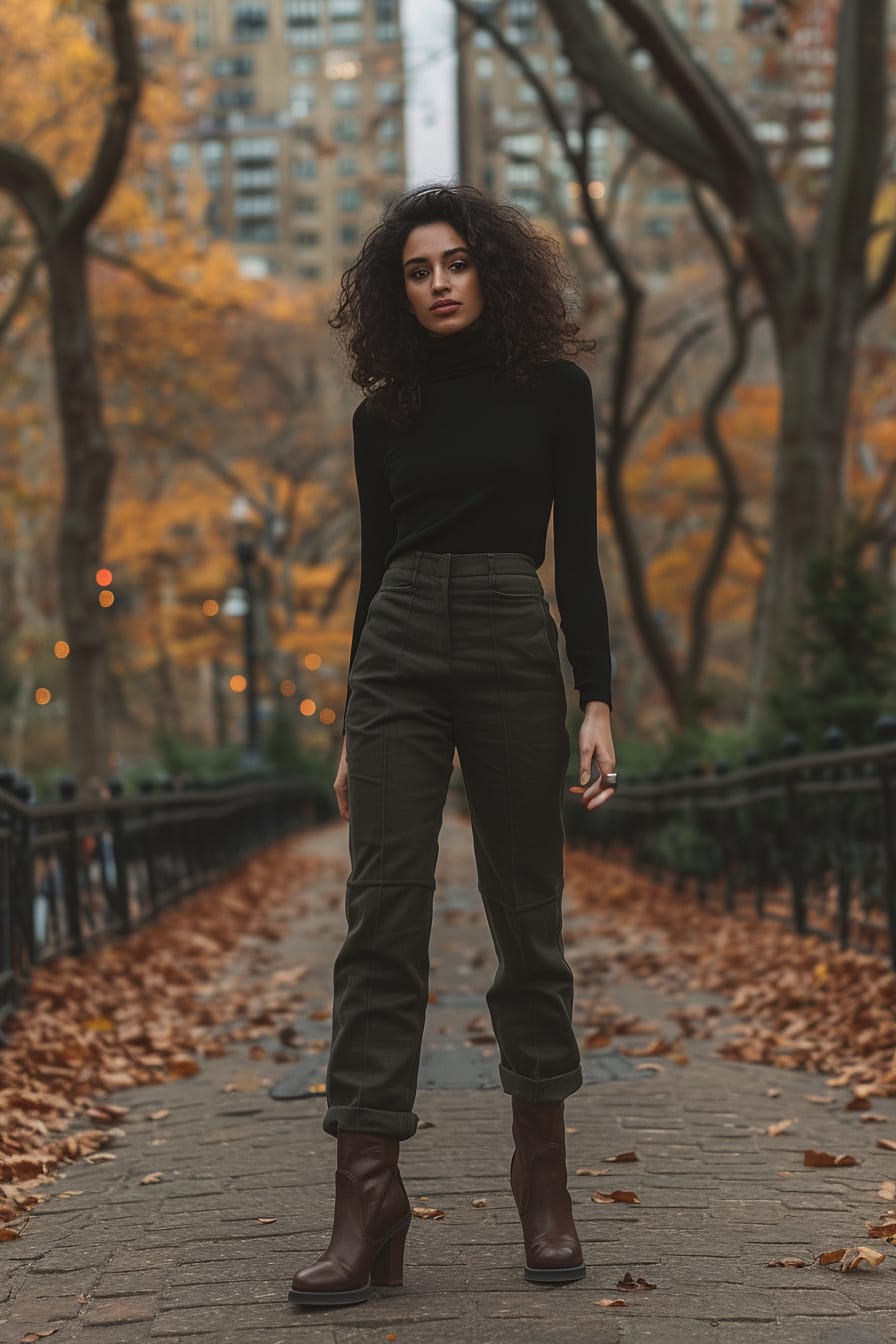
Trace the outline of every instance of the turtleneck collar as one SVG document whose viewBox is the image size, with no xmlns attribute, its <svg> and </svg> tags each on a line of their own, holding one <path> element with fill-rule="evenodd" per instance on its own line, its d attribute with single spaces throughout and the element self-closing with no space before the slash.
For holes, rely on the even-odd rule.
<svg viewBox="0 0 896 1344">
<path fill-rule="evenodd" d="M 492 361 L 487 348 L 481 313 L 474 322 L 463 328 L 441 335 L 426 331 L 426 342 L 429 355 L 429 380 L 436 381 L 457 378 L 490 366 Z"/>
</svg>

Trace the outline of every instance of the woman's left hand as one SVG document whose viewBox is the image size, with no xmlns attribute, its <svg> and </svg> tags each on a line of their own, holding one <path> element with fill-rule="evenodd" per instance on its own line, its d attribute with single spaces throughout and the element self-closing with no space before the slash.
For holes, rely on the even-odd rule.
<svg viewBox="0 0 896 1344">
<path fill-rule="evenodd" d="M 610 722 L 611 711 L 609 705 L 602 701 L 588 701 L 585 706 L 584 717 L 579 733 L 580 785 L 571 787 L 569 791 L 581 794 L 582 805 L 590 810 L 603 805 L 615 792 L 615 788 L 604 782 L 605 776 L 616 769 L 615 752 L 613 744 Z M 595 762 L 600 773 L 592 781 L 592 767 Z"/>
</svg>

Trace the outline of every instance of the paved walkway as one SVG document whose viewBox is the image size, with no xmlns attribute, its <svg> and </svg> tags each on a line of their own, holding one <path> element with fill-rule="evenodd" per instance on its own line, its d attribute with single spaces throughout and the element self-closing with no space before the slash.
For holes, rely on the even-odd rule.
<svg viewBox="0 0 896 1344">
<path fill-rule="evenodd" d="M 878 1134 L 896 1134 L 896 1101 L 874 1101 L 891 1124 L 867 1125 L 841 1107 L 812 1105 L 805 1094 L 825 1092 L 822 1077 L 721 1061 L 711 1040 L 688 1041 L 689 1063 L 586 1086 L 567 1103 L 571 1188 L 589 1269 L 586 1281 L 557 1288 L 525 1284 L 519 1228 L 508 1185 L 510 1101 L 499 1091 L 421 1091 L 416 1109 L 427 1125 L 403 1147 L 402 1169 L 413 1203 L 441 1208 L 444 1219 L 414 1220 L 406 1261 L 406 1287 L 356 1307 L 321 1312 L 296 1310 L 285 1301 L 292 1272 L 323 1248 L 329 1231 L 334 1143 L 320 1128 L 323 1099 L 273 1100 L 268 1086 L 288 1069 L 243 1047 L 205 1063 L 197 1077 L 121 1093 L 109 1099 L 130 1107 L 113 1163 L 67 1167 L 17 1241 L 0 1245 L 0 1342 L 39 1338 L 90 1344 L 204 1340 L 212 1344 L 443 1344 L 581 1344 L 707 1344 L 879 1344 L 896 1340 L 896 1250 L 881 1241 L 869 1243 L 864 1220 L 879 1218 L 889 1206 L 877 1193 L 883 1179 L 896 1176 L 896 1155 L 875 1148 Z M 460 1023 L 432 1011 L 427 1040 L 453 1040 L 456 1048 L 480 1050 L 485 1024 L 470 1021 L 467 996 L 481 993 L 491 976 L 491 949 L 475 895 L 471 837 L 466 820 L 449 814 L 442 832 L 432 986 Z M 331 865 L 313 889 L 301 892 L 313 915 L 297 921 L 267 955 L 272 969 L 308 964 L 306 1012 L 298 1027 L 310 1038 L 325 1035 L 330 966 L 341 936 L 348 830 L 340 821 L 298 841 Z M 670 1029 L 664 1014 L 679 1004 L 631 981 L 609 981 L 603 989 L 619 1006 Z M 844 1274 L 811 1264 L 821 1250 L 864 1243 L 888 1253 L 881 1269 Z M 594 998 L 595 945 L 586 922 L 570 918 L 570 960 L 579 962 L 582 1009 Z M 825 1170 L 804 1168 L 801 1153 L 809 1146 L 859 1156 L 861 1165 Z M 592 1203 L 591 1191 L 635 1190 L 639 1204 Z M 657 1285 L 655 1290 L 623 1291 L 616 1282 L 627 1272 Z M 787 1116 L 798 1118 L 793 1130 L 771 1138 L 764 1127 Z M 807 1268 L 769 1268 L 769 1259 L 802 1256 Z M 635 1149 L 640 1161 L 608 1165 L 608 1156 Z M 607 1169 L 606 1176 L 573 1175 L 577 1168 Z M 600 1307 L 602 1298 L 624 1298 L 626 1307 Z M 248 947 L 242 961 L 257 964 L 260 949 Z M 159 1171 L 159 1182 L 141 1186 L 141 1177 Z"/>
</svg>

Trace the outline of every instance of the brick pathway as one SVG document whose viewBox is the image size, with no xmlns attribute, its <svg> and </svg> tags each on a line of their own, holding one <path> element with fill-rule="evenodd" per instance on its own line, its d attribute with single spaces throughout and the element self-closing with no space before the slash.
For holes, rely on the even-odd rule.
<svg viewBox="0 0 896 1344">
<path fill-rule="evenodd" d="M 820 1250 L 869 1242 L 864 1220 L 879 1217 L 888 1205 L 876 1195 L 882 1179 L 896 1177 L 896 1154 L 875 1149 L 878 1134 L 896 1134 L 896 1102 L 874 1100 L 891 1124 L 867 1125 L 841 1106 L 814 1106 L 805 1095 L 825 1091 L 821 1077 L 719 1060 L 712 1041 L 688 1041 L 689 1064 L 586 1086 L 567 1104 L 570 1167 L 604 1167 L 610 1155 L 635 1148 L 641 1161 L 611 1166 L 607 1177 L 570 1176 L 589 1271 L 585 1281 L 559 1288 L 527 1285 L 522 1278 L 519 1226 L 508 1187 L 509 1101 L 500 1091 L 421 1091 L 416 1109 L 428 1126 L 404 1146 L 402 1169 L 412 1199 L 445 1209 L 444 1220 L 414 1220 L 406 1261 L 406 1288 L 359 1306 L 324 1312 L 298 1311 L 284 1300 L 292 1273 L 321 1249 L 329 1233 L 334 1143 L 320 1128 L 323 1100 L 274 1101 L 267 1088 L 286 1066 L 249 1059 L 247 1046 L 207 1062 L 194 1078 L 122 1093 L 110 1099 L 131 1107 L 114 1163 L 67 1167 L 18 1240 L 0 1246 L 0 1342 L 17 1344 L 31 1331 L 50 1331 L 54 1344 L 205 1340 L 210 1344 L 443 1344 L 530 1344 L 629 1344 L 880 1344 L 896 1340 L 896 1249 L 876 1241 L 889 1258 L 877 1271 L 842 1274 L 810 1264 Z M 481 993 L 492 974 L 487 932 L 478 909 L 468 822 L 449 813 L 442 832 L 432 983 L 463 1020 L 431 1011 L 427 1037 L 463 1041 L 470 1015 L 466 996 Z M 337 865 L 313 892 L 302 892 L 315 915 L 292 926 L 273 952 L 274 965 L 308 964 L 308 1014 L 327 1004 L 330 966 L 341 936 L 348 830 L 339 821 L 299 842 Z M 633 982 L 611 981 L 605 991 L 624 1009 L 658 1021 L 677 1003 Z M 859 1167 L 818 1170 L 802 1167 L 802 1151 L 809 1146 L 860 1157 Z M 580 920 L 570 919 L 570 959 L 585 964 L 596 949 Z M 635 1189 L 639 1205 L 593 1203 L 594 1190 Z M 622 1292 L 615 1283 L 627 1271 L 658 1285 L 654 1291 Z M 768 1268 L 769 1258 L 802 1255 L 808 1269 Z M 770 1138 L 763 1127 L 784 1117 L 798 1117 L 794 1129 Z M 310 1037 L 328 1031 L 319 1018 L 299 1023 Z M 602 1297 L 625 1297 L 626 1308 L 599 1308 Z M 161 1170 L 161 1182 L 141 1187 L 141 1176 Z M 162 1122 L 148 1118 L 161 1107 L 171 1112 Z"/>
</svg>

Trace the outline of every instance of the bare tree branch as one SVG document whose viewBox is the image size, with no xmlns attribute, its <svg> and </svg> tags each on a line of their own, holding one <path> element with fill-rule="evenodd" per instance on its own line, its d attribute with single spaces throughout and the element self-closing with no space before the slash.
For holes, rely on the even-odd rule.
<svg viewBox="0 0 896 1344">
<path fill-rule="evenodd" d="M 126 152 L 131 125 L 139 102 L 142 78 L 138 47 L 130 0 L 104 0 L 111 31 L 111 43 L 115 62 L 114 93 L 106 114 L 104 127 L 91 168 L 84 183 L 64 205 L 59 222 L 60 235 L 74 235 L 87 229 L 104 205 L 117 178 Z"/>
<path fill-rule="evenodd" d="M 30 257 L 20 273 L 14 290 L 5 308 L 0 314 L 0 344 L 5 339 L 16 317 L 29 296 L 38 270 L 43 258 L 42 252 L 38 249 Z"/>
</svg>

